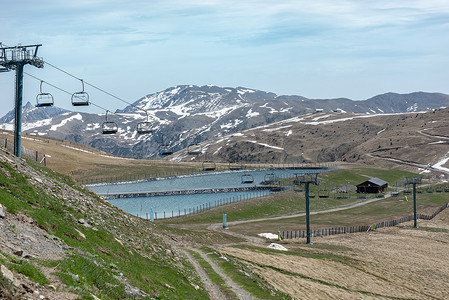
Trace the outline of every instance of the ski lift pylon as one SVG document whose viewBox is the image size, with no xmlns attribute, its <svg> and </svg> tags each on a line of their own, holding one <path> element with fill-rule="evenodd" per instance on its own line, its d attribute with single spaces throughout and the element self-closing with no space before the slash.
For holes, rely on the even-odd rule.
<svg viewBox="0 0 449 300">
<path fill-rule="evenodd" d="M 84 83 L 83 79 L 80 79 L 82 84 L 82 91 L 80 92 L 76 92 L 72 94 L 71 101 L 73 106 L 88 106 L 89 104 L 89 97 L 88 93 L 84 91 Z"/>
<path fill-rule="evenodd" d="M 146 121 L 140 122 L 137 125 L 137 133 L 140 134 L 146 134 L 151 133 L 153 132 L 152 125 L 149 121 L 148 114 L 148 113 L 145 109 L 146 117 Z"/>
<path fill-rule="evenodd" d="M 41 80 L 40 87 L 40 92 L 36 97 L 36 103 L 37 101 L 36 107 L 49 107 L 54 105 L 54 100 L 53 96 L 49 93 L 46 93 L 42 92 L 42 85 L 44 81 Z"/>
<path fill-rule="evenodd" d="M 106 121 L 102 123 L 102 133 L 105 134 L 113 134 L 117 133 L 118 129 L 118 127 L 116 123 L 112 121 L 108 121 L 108 110 L 106 110 Z"/>
</svg>

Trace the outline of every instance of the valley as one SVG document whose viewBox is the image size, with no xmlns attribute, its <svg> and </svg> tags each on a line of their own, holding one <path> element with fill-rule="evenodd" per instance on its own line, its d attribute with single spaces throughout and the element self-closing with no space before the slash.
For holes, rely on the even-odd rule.
<svg viewBox="0 0 449 300">
<path fill-rule="evenodd" d="M 238 126 L 198 141 L 202 154 L 189 155 L 188 148 L 192 135 L 171 156 L 142 159 L 120 155 L 121 151 L 106 151 L 117 147 L 114 140 L 128 141 L 121 135 L 106 138 L 92 133 L 109 144 L 107 148 L 77 140 L 62 140 L 70 122 L 85 123 L 86 115 L 64 112 L 48 119 L 28 123 L 22 141 L 31 158 L 18 159 L 3 147 L 11 145 L 12 133 L 5 130 L 0 133 L 1 159 L 0 205 L 4 216 L 0 218 L 0 262 L 3 266 L 0 278 L 0 295 L 5 298 L 42 296 L 46 299 L 113 299 L 122 298 L 145 299 L 163 298 L 168 299 L 336 299 L 443 299 L 449 291 L 447 280 L 449 273 L 446 245 L 449 241 L 448 209 L 444 210 L 430 220 L 419 220 L 418 229 L 410 222 L 364 232 L 315 237 L 309 245 L 302 238 L 277 240 L 277 231 L 305 230 L 305 194 L 298 187 L 291 186 L 294 178 L 282 178 L 279 186 L 290 187 L 283 192 L 212 207 L 194 214 L 150 221 L 130 214 L 116 207 L 84 187 L 81 183 L 111 182 L 203 173 L 204 162 L 214 162 L 217 171 L 228 171 L 233 167 L 252 169 L 276 167 L 315 167 L 324 162 L 339 167 L 320 174 L 320 185 L 311 187 L 311 194 L 327 193 L 327 198 L 314 197 L 311 202 L 311 224 L 313 229 L 370 225 L 407 216 L 413 213 L 413 204 L 403 192 L 406 177 L 424 176 L 423 185 L 431 191 L 418 194 L 418 212 L 430 215 L 449 201 L 448 186 L 448 108 L 428 111 L 374 114 L 334 111 L 311 111 L 289 117 L 286 113 L 273 122 L 253 123 L 238 130 Z M 361 198 L 353 190 L 339 198 L 341 187 L 352 187 L 369 178 L 381 178 L 390 184 L 384 196 L 371 195 Z M 145 100 L 159 108 L 183 105 L 178 98 L 163 98 L 161 93 L 154 101 Z M 149 153 L 157 150 L 160 132 L 150 136 L 129 135 L 128 140 L 142 141 L 154 138 L 155 145 Z M 93 131 L 100 122 L 91 118 L 88 127 Z M 228 217 L 227 229 L 222 226 L 223 213 Z M 53 138 L 37 132 L 58 133 Z M 216 102 L 213 109 L 227 110 Z M 166 92 L 177 96 L 180 88 Z M 246 91 L 253 98 L 259 93 Z M 237 89 L 237 94 L 243 96 L 243 89 Z"/>
</svg>

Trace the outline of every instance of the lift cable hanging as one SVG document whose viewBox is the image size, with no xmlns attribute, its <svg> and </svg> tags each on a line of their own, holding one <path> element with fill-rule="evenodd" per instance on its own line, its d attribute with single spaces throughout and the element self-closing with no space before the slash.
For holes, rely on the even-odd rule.
<svg viewBox="0 0 449 300">
<path fill-rule="evenodd" d="M 76 92 L 72 94 L 71 101 L 73 106 L 88 106 L 89 104 L 89 95 L 88 93 L 84 91 L 84 83 L 83 79 L 80 79 L 80 80 L 82 84 L 82 91 L 80 92 Z"/>
<path fill-rule="evenodd" d="M 68 91 L 50 83 L 46 81 L 44 81 L 46 84 L 67 94 L 70 95 L 72 95 L 72 93 Z M 108 111 L 108 109 L 98 105 L 91 101 L 89 101 L 89 104 L 101 109 L 105 111 Z M 23 73 L 39 81 L 43 81 L 43 80 L 33 75 L 26 72 Z M 126 115 L 122 115 L 109 111 L 111 113 L 119 116 L 124 118 L 128 118 L 127 117 Z"/>
<path fill-rule="evenodd" d="M 49 93 L 44 93 L 42 90 L 42 86 L 45 81 L 41 80 L 40 85 L 40 92 L 36 97 L 36 103 L 37 101 L 36 107 L 49 107 L 54 105 L 54 100 L 53 96 Z"/>
<path fill-rule="evenodd" d="M 145 113 L 147 117 L 146 123 L 145 125 L 150 127 L 151 129 L 151 125 L 148 119 L 148 114 L 147 110 L 138 107 L 134 104 L 121 98 L 110 93 L 105 90 L 100 88 L 81 79 L 68 72 L 63 70 L 48 62 L 44 63 L 64 73 L 69 76 L 82 81 L 83 85 L 83 91 L 84 89 L 84 84 L 88 85 L 97 90 L 106 94 L 107 95 L 112 97 L 137 109 L 138 110 L 145 112 Z M 147 131 L 149 130 L 144 130 L 147 132 L 143 132 L 143 129 L 141 133 L 151 133 Z M 144 123 L 145 122 L 140 122 L 143 123 Z"/>
</svg>

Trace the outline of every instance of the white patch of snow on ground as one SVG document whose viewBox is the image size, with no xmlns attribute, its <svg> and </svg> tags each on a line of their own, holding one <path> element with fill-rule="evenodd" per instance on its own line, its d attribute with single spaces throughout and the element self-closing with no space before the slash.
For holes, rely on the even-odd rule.
<svg viewBox="0 0 449 300">
<path fill-rule="evenodd" d="M 81 114 L 77 113 L 77 114 L 73 116 L 68 118 L 61 121 L 61 123 L 56 125 L 52 125 L 50 128 L 50 130 L 55 131 L 60 127 L 64 126 L 67 123 L 73 120 L 78 120 L 82 121 L 82 117 Z"/>
<path fill-rule="evenodd" d="M 275 128 L 264 129 L 261 131 L 266 132 L 272 132 L 288 128 L 292 127 L 292 125 L 288 125 L 284 126 Z"/>
<path fill-rule="evenodd" d="M 438 162 L 432 166 L 432 168 L 447 172 L 449 172 L 449 168 L 443 167 L 443 165 L 445 165 L 449 160 L 449 156 L 448 158 L 447 156 L 443 158 Z M 449 153 L 449 152 L 447 153 L 448 155 Z"/>
<path fill-rule="evenodd" d="M 271 244 L 267 246 L 269 248 L 282 251 L 288 251 L 288 249 L 281 245 L 276 243 L 271 243 Z"/>
<path fill-rule="evenodd" d="M 278 239 L 278 235 L 277 234 L 269 233 L 260 233 L 257 235 L 268 239 Z"/>
<path fill-rule="evenodd" d="M 322 119 L 330 117 L 332 115 L 327 114 L 329 115 L 324 115 L 311 119 L 314 121 L 319 121 L 317 120 Z"/>
<path fill-rule="evenodd" d="M 77 148 L 75 147 L 62 144 L 59 144 L 63 147 L 78 151 L 87 153 L 94 154 L 92 151 L 88 151 L 88 150 Z"/>
<path fill-rule="evenodd" d="M 246 115 L 246 118 L 256 117 L 257 116 L 261 114 L 258 112 L 252 112 L 252 109 L 249 109 Z"/>
<path fill-rule="evenodd" d="M 237 133 L 233 134 L 234 137 L 238 137 L 239 136 L 243 137 L 245 135 L 242 133 Z"/>
<path fill-rule="evenodd" d="M 249 89 L 241 89 L 237 90 L 238 93 L 242 95 L 246 93 L 253 93 L 256 91 Z"/>
<path fill-rule="evenodd" d="M 248 142 L 249 142 L 263 146 L 270 148 L 271 148 L 279 150 L 284 150 L 284 148 L 273 146 L 266 144 L 257 142 L 257 141 L 248 140 Z"/>
<path fill-rule="evenodd" d="M 427 169 L 418 168 L 419 172 L 420 170 L 419 174 L 428 173 L 432 172 L 431 171 Z"/>
<path fill-rule="evenodd" d="M 289 136 L 292 134 L 292 130 L 289 130 L 285 135 L 288 137 Z"/>
<path fill-rule="evenodd" d="M 436 141 L 438 142 L 434 142 L 428 143 L 428 145 L 437 144 L 447 143 L 444 141 Z"/>
<path fill-rule="evenodd" d="M 380 135 L 379 134 L 385 131 L 385 128 L 376 133 L 376 135 Z"/>
<path fill-rule="evenodd" d="M 222 148 L 223 147 L 219 147 L 213 154 L 214 155 L 218 154 L 218 153 Z"/>
</svg>

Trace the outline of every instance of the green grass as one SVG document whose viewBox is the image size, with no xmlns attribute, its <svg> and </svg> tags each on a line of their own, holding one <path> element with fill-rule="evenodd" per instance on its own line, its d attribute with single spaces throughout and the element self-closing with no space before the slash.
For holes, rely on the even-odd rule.
<svg viewBox="0 0 449 300">
<path fill-rule="evenodd" d="M 125 294 L 123 282 L 114 276 L 121 272 L 131 285 L 137 287 L 157 299 L 203 299 L 208 297 L 203 289 L 194 289 L 194 283 L 198 280 L 192 267 L 183 260 L 176 259 L 166 254 L 159 239 L 148 232 L 149 223 L 135 218 L 143 227 L 134 227 L 124 223 L 117 223 L 116 220 L 123 218 L 123 212 L 110 206 L 111 213 L 106 221 L 107 227 L 88 228 L 78 224 L 77 220 L 82 218 L 95 220 L 94 210 L 84 213 L 70 202 L 56 197 L 57 191 L 47 191 L 31 185 L 30 178 L 27 178 L 6 163 L 0 163 L 0 203 L 4 204 L 10 213 L 23 213 L 31 216 L 37 222 L 38 226 L 46 231 L 49 236 L 55 236 L 74 249 L 70 256 L 62 259 L 57 263 L 33 260 L 27 261 L 10 258 L 2 258 L 1 261 L 11 269 L 23 274 L 38 283 L 44 285 L 49 283 L 39 270 L 39 266 L 50 266 L 55 269 L 55 274 L 76 293 L 83 298 L 91 298 L 91 293 L 103 299 L 133 298 Z M 51 177 L 61 188 L 65 183 L 83 193 L 93 194 L 74 182 L 70 177 L 54 173 L 44 167 L 39 166 L 40 171 Z M 130 244 L 122 245 L 115 240 L 110 228 L 119 234 L 119 238 L 138 237 L 133 243 L 138 244 L 139 252 Z M 83 233 L 87 238 L 82 238 L 75 229 Z"/>
<path fill-rule="evenodd" d="M 45 276 L 38 268 L 29 262 L 25 260 L 20 259 L 16 257 L 8 255 L 0 251 L 1 256 L 0 257 L 0 262 L 5 265 L 8 269 L 13 270 L 24 275 L 30 279 L 30 280 L 43 285 L 49 284 L 49 280 Z"/>
<path fill-rule="evenodd" d="M 216 284 L 220 289 L 222 293 L 226 296 L 226 299 L 238 299 L 238 298 L 232 290 L 226 284 L 222 277 L 214 271 L 210 264 L 203 259 L 200 254 L 192 250 L 189 250 L 189 251 L 193 257 L 197 260 L 206 273 L 210 280 Z"/>
<path fill-rule="evenodd" d="M 293 299 L 289 296 L 279 291 L 275 290 L 256 274 L 252 272 L 242 264 L 236 260 L 231 258 L 226 260 L 221 257 L 217 252 L 209 248 L 202 248 L 203 251 L 206 252 L 209 257 L 214 260 L 225 273 L 235 282 L 248 292 L 255 297 L 259 299 Z"/>
<path fill-rule="evenodd" d="M 236 202 L 194 215 L 172 219 L 159 220 L 158 222 L 165 224 L 173 223 L 184 224 L 199 224 L 218 223 L 222 222 L 222 217 L 223 213 L 228 214 L 228 221 L 246 220 L 270 217 L 289 215 L 305 212 L 305 197 L 304 193 L 298 193 L 290 191 L 255 199 L 253 199 Z M 343 185 L 356 185 L 372 177 L 378 177 L 387 181 L 395 183 L 397 181 L 404 180 L 406 176 L 412 176 L 417 174 L 399 170 L 383 170 L 368 168 L 359 168 L 357 169 L 344 169 L 327 172 L 320 175 L 321 181 L 321 185 L 317 186 L 313 185 L 310 186 L 310 193 L 316 196 L 311 199 L 310 206 L 311 210 L 323 210 L 348 204 L 357 200 L 357 194 L 354 192 L 348 193 L 349 199 L 334 199 L 337 194 L 331 193 L 329 198 L 319 198 L 320 190 L 326 190 L 329 192 Z M 294 178 L 283 180 L 291 183 Z M 373 199 L 376 195 L 370 195 Z"/>
</svg>

